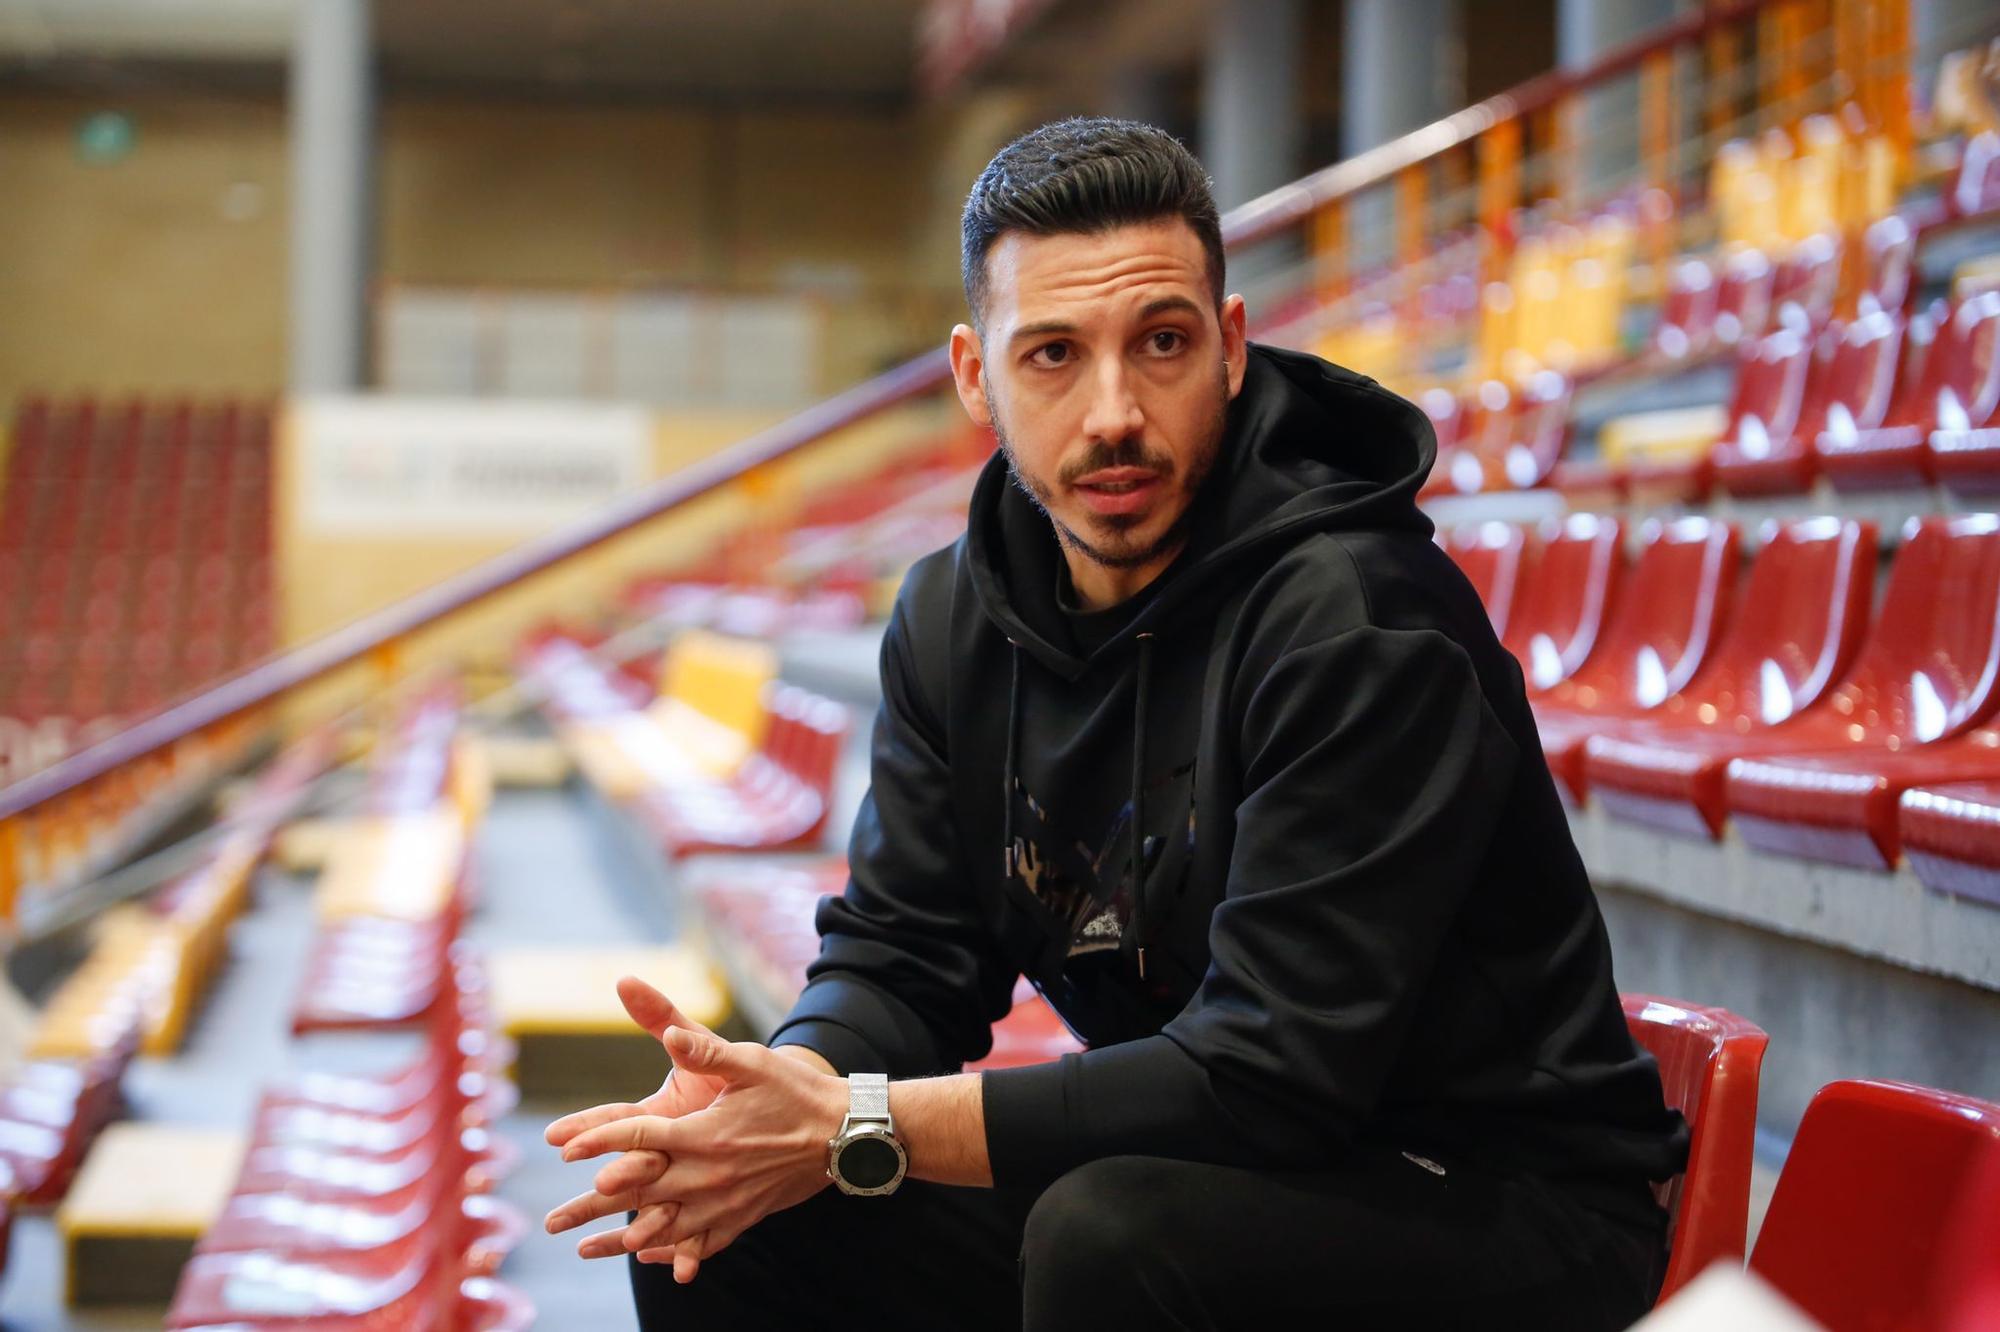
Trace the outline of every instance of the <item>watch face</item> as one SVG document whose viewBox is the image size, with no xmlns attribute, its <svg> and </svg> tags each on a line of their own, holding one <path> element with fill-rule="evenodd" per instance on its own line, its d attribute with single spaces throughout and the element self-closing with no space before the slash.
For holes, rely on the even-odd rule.
<svg viewBox="0 0 2000 1332">
<path fill-rule="evenodd" d="M 882 1138 L 863 1135 L 850 1140 L 841 1150 L 838 1163 L 840 1175 L 850 1186 L 858 1188 L 881 1188 L 896 1177 L 900 1163 L 896 1149 Z"/>
</svg>

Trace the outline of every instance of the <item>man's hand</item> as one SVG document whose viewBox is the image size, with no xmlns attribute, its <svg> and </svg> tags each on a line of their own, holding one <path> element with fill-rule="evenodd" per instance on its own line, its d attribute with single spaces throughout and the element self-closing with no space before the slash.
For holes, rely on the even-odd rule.
<svg viewBox="0 0 2000 1332">
<path fill-rule="evenodd" d="M 722 1080 L 675 1064 L 657 1092 L 637 1103 L 611 1103 L 576 1112 L 550 1123 L 544 1135 L 549 1144 L 560 1149 L 585 1130 L 622 1119 L 645 1115 L 675 1118 L 706 1108 L 722 1090 Z M 618 980 L 617 993 L 634 1023 L 664 1044 L 666 1033 L 673 1028 L 713 1036 L 707 1027 L 685 1016 L 662 991 L 629 975 Z M 636 1189 L 657 1179 L 669 1164 L 664 1157 L 652 1152 L 634 1152 L 607 1166 L 597 1176 L 598 1187 L 612 1193 Z M 555 1213 L 548 1220 L 552 1231 Z"/>
<path fill-rule="evenodd" d="M 632 1107 L 637 1113 L 582 1112 L 550 1127 L 550 1141 L 561 1127 L 565 1161 L 589 1159 L 611 1152 L 627 1153 L 598 1172 L 596 1188 L 553 1210 L 545 1223 L 552 1234 L 629 1209 L 642 1213 L 632 1224 L 585 1238 L 577 1248 L 585 1259 L 638 1252 L 644 1260 L 664 1260 L 670 1252 L 677 1281 L 692 1281 L 702 1259 L 721 1251 L 763 1217 L 806 1200 L 827 1186 L 825 1145 L 837 1132 L 848 1107 L 847 1083 L 754 1043 L 731 1043 L 686 1022 L 665 1026 L 663 1038 L 676 1064 L 673 1080 L 689 1073 L 689 1087 L 715 1089 L 706 1107 L 669 1115 Z"/>
</svg>

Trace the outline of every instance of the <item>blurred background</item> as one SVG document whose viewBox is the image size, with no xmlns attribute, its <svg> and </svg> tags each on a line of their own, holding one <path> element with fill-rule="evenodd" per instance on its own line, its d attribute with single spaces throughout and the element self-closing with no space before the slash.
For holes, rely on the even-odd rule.
<svg viewBox="0 0 2000 1332">
<path fill-rule="evenodd" d="M 1750 1062 L 1720 1170 L 1723 1222 L 1677 1245 L 1677 1262 L 1744 1254 L 1815 1091 L 1830 1079 L 1880 1074 L 1973 1096 L 2000 1096 L 2000 729 L 2000 583 L 2000 53 L 2000 11 L 1979 0 L 746 0 L 720 6 L 605 0 L 0 0 L 0 897 L 9 984 L 0 1004 L 0 1165 L 11 1166 L 13 1256 L 0 1288 L 6 1328 L 193 1326 L 505 1328 L 630 1326 L 618 1270 L 580 1264 L 530 1222 L 585 1179 L 541 1160 L 539 1123 L 590 1098 L 639 1095 L 660 1075 L 660 1053 L 624 1031 L 609 982 L 640 970 L 739 1035 L 761 1035 L 794 995 L 862 787 L 880 627 L 907 564 L 960 532 L 972 476 L 993 448 L 946 393 L 941 343 L 962 312 L 956 224 L 973 176 L 1015 134 L 1070 113 L 1137 117 L 1181 136 L 1212 172 L 1254 338 L 1320 352 L 1421 402 L 1441 441 L 1424 502 L 1522 663 L 1612 931 L 1633 1023 L 1700 1046 L 1682 1101 L 1693 1115 L 1726 1053 Z M 1829 771 L 1724 772 L 1780 723 L 1847 755 Z M 1047 1058 L 1069 1039 L 1027 990 L 992 1058 Z M 1659 753 L 1603 752 L 1591 737 L 1638 720 Z M 1748 747 L 1688 759 L 1673 725 Z"/>
</svg>

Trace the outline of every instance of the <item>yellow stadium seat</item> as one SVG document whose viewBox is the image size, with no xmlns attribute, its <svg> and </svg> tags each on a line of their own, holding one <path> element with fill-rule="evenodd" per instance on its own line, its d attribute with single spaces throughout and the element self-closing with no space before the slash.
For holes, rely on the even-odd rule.
<svg viewBox="0 0 2000 1332">
<path fill-rule="evenodd" d="M 659 695 L 687 706 L 743 736 L 750 750 L 761 743 L 765 718 L 763 703 L 765 687 L 778 676 L 777 651 L 769 644 L 694 629 L 678 634 L 667 653 Z"/>
<path fill-rule="evenodd" d="M 467 850 L 467 827 L 453 806 L 446 804 L 425 812 L 356 819 L 335 847 L 316 889 L 316 909 L 323 922 L 355 916 L 373 916 L 410 921 L 430 921 L 445 912 L 457 890 Z"/>
</svg>

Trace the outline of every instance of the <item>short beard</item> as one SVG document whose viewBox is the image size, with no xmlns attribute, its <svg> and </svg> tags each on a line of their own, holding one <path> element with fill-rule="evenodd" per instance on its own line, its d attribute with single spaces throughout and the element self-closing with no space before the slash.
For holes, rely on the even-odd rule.
<svg viewBox="0 0 2000 1332">
<path fill-rule="evenodd" d="M 1219 457 L 1229 401 L 1225 371 L 1218 373 L 1215 408 L 1198 447 L 1191 456 L 1181 487 L 1184 507 L 1159 537 L 1143 548 L 1116 550 L 1096 545 L 1058 519 L 1049 506 L 1050 490 L 1022 471 L 989 383 L 982 380 L 994 432 L 1014 483 L 1050 522 L 1060 544 L 1107 569 L 1122 570 L 1144 567 L 1177 550 L 1185 541 L 1193 521 L 1196 499 Z M 1144 467 L 1161 474 L 1171 485 L 1177 472 L 1170 458 L 1147 451 L 1141 439 L 1128 437 L 1113 445 L 1097 440 L 1083 458 L 1065 467 L 1059 481 L 1065 484 L 1090 472 L 1117 467 Z M 1110 515 L 1097 520 L 1114 531 L 1128 530 L 1141 521 L 1128 515 Z"/>
</svg>

